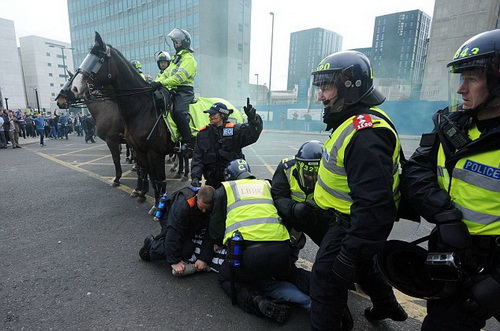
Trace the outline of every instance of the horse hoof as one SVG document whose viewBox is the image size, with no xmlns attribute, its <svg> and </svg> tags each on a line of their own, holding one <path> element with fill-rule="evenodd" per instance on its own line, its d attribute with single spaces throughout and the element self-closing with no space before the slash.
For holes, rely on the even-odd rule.
<svg viewBox="0 0 500 331">
<path fill-rule="evenodd" d="M 114 182 L 111 182 L 110 186 L 112 187 L 116 187 L 120 186 L 120 183 L 118 182 L 112 181 Z"/>
<path fill-rule="evenodd" d="M 137 197 L 139 196 L 139 192 L 135 190 L 130 193 L 130 197 Z"/>
<path fill-rule="evenodd" d="M 149 211 L 148 214 L 150 215 L 154 215 L 157 209 L 156 206 L 153 205 Z"/>
<path fill-rule="evenodd" d="M 188 181 L 189 179 L 189 177 L 185 176 L 183 176 L 181 180 L 182 181 Z"/>
<path fill-rule="evenodd" d="M 125 160 L 126 163 L 130 163 L 130 158 L 127 157 Z"/>
<path fill-rule="evenodd" d="M 174 172 L 178 170 L 174 167 L 173 166 L 170 170 L 170 172 Z"/>
<path fill-rule="evenodd" d="M 146 201 L 146 197 L 144 196 L 138 196 L 137 198 L 137 202 L 142 203 Z"/>
</svg>

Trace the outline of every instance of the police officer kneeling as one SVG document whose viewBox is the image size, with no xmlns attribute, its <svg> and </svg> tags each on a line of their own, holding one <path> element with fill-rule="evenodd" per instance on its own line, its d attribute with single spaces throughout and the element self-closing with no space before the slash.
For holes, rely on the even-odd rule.
<svg viewBox="0 0 500 331">
<path fill-rule="evenodd" d="M 239 261 L 240 265 L 231 265 L 231 258 L 226 259 L 220 268 L 219 277 L 219 283 L 226 294 L 232 296 L 233 302 L 238 304 L 244 311 L 271 318 L 279 323 L 285 323 L 289 316 L 289 307 L 283 304 L 274 303 L 257 291 L 255 285 L 260 281 L 265 281 L 272 278 L 289 282 L 297 286 L 303 292 L 309 295 L 309 272 L 295 267 L 290 258 L 291 250 L 288 232 L 278 215 L 271 196 L 269 182 L 265 180 L 258 180 L 250 173 L 250 169 L 246 161 L 241 158 L 230 162 L 224 173 L 227 181 L 223 182 L 223 186 L 216 190 L 213 210 L 210 221 L 209 232 L 216 244 L 229 246 L 229 256 L 237 243 L 233 243 L 236 235 L 238 239 L 243 239 L 243 256 Z"/>
<path fill-rule="evenodd" d="M 469 275 L 458 280 L 456 292 L 450 296 L 427 301 L 427 314 L 421 330 L 481 330 L 487 319 L 500 312 L 500 88 L 500 29 L 480 33 L 466 41 L 457 51 L 449 64 L 450 82 L 456 82 L 455 89 L 450 89 L 451 103 L 448 108 L 438 111 L 434 116 L 435 127 L 432 133 L 423 135 L 419 147 L 408 162 L 403 173 L 406 184 L 404 188 L 416 208 L 428 221 L 437 224 L 428 246 L 431 252 L 443 252 L 445 257 L 454 255 L 461 274 Z M 450 264 L 452 259 L 446 259 L 443 263 Z M 462 100 L 455 100 L 460 94 Z"/>
</svg>

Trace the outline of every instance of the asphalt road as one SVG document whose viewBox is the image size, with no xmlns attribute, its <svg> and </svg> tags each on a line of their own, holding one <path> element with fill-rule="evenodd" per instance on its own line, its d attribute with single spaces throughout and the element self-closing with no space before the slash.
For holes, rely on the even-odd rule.
<svg viewBox="0 0 500 331">
<path fill-rule="evenodd" d="M 109 185 L 114 175 L 111 158 L 105 144 L 100 140 L 95 144 L 85 144 L 82 137 L 70 136 L 69 140 L 48 140 L 46 147 L 40 147 L 35 139 L 21 140 L 22 149 L 0 151 L 2 197 L 0 201 L 0 315 L 0 329 L 7 330 L 270 330 L 281 327 L 271 321 L 246 313 L 231 304 L 218 285 L 215 274 L 208 273 L 182 278 L 173 277 L 169 266 L 164 263 L 146 263 L 139 258 L 138 251 L 146 235 L 159 232 L 159 227 L 147 213 L 152 204 L 152 197 L 141 205 L 128 195 L 135 185 L 135 174 L 129 165 L 124 165 L 122 184 L 118 189 Z M 244 150 L 253 172 L 258 178 L 271 178 L 275 167 L 283 157 L 293 156 L 302 142 L 311 139 L 326 140 L 326 134 L 265 132 L 257 143 Z M 363 309 L 371 304 L 364 294 L 352 292 L 348 301 L 355 319 L 355 330 L 418 330 L 425 314 L 424 301 L 397 294 L 410 316 L 406 322 L 385 321 L 371 324 L 363 316 Z M 427 233 L 431 228 L 427 223 L 398 222 L 390 237 L 409 240 Z M 294 307 L 292 316 L 284 327 L 288 330 L 309 330 L 308 312 Z M 301 254 L 300 265 L 310 269 L 317 247 L 309 243 Z M 190 183 L 175 179 L 167 164 L 167 189 L 171 192 Z M 419 141 L 411 137 L 403 142 L 406 154 L 410 155 Z M 499 330 L 500 326 L 496 323 L 489 323 L 487 330 Z"/>
</svg>

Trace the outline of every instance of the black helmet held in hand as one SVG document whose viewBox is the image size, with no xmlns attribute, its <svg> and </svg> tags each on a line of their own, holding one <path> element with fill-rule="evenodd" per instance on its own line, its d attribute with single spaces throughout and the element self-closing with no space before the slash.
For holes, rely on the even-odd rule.
<svg viewBox="0 0 500 331">
<path fill-rule="evenodd" d="M 232 161 L 228 164 L 228 165 L 224 170 L 224 177 L 226 181 L 232 180 L 236 180 L 248 178 L 255 178 L 255 176 L 251 174 L 250 169 L 250 167 L 246 161 L 247 160 L 241 159 L 236 159 Z"/>
<path fill-rule="evenodd" d="M 311 140 L 306 142 L 302 144 L 295 156 L 299 178 L 299 182 L 302 187 L 307 191 L 312 191 L 316 183 L 318 176 L 319 165 L 322 155 L 323 144 L 319 141 L 315 140 Z"/>
</svg>

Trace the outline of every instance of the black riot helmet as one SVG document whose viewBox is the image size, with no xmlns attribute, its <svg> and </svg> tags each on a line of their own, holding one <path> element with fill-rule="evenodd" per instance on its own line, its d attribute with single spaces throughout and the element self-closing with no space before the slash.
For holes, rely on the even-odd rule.
<svg viewBox="0 0 500 331">
<path fill-rule="evenodd" d="M 450 110 L 454 111 L 459 109 L 463 110 L 478 111 L 487 107 L 492 100 L 500 96 L 500 29 L 496 29 L 478 34 L 468 40 L 458 48 L 451 62 L 448 63 L 449 78 Z M 489 95 L 484 102 L 472 109 L 462 109 L 460 104 L 461 96 L 455 93 L 462 83 L 462 74 L 467 71 L 478 71 L 486 75 L 487 85 Z"/>
<path fill-rule="evenodd" d="M 183 49 L 187 50 L 191 52 L 195 52 L 191 46 L 191 35 L 185 30 L 177 28 L 175 28 L 166 36 L 171 39 L 174 44 L 174 47 L 176 50 L 178 52 Z M 175 46 L 175 42 L 181 42 L 181 45 L 177 47 Z"/>
<path fill-rule="evenodd" d="M 458 288 L 458 283 L 455 281 L 448 281 L 432 279 L 428 270 L 425 265 L 428 254 L 427 250 L 415 244 L 397 240 L 389 240 L 384 244 L 384 248 L 377 256 L 377 262 L 384 276 L 393 287 L 406 294 L 411 296 L 428 300 L 444 299 L 454 294 Z"/>
<path fill-rule="evenodd" d="M 319 64 L 316 70 L 312 74 L 313 77 L 312 84 L 317 87 L 321 88 L 330 85 L 334 85 L 337 90 L 337 95 L 333 105 L 331 111 L 335 113 L 342 111 L 346 105 L 353 105 L 359 103 L 363 103 L 369 106 L 373 106 L 381 104 L 386 98 L 377 90 L 373 87 L 373 77 L 372 68 L 369 60 L 363 53 L 355 51 L 340 51 L 332 54 L 323 59 Z"/>
<path fill-rule="evenodd" d="M 167 68 L 161 68 L 163 67 L 160 66 L 160 62 L 165 61 L 167 62 L 167 67 L 170 64 L 171 58 L 170 54 L 166 51 L 160 51 L 156 53 L 155 54 L 155 59 L 159 70 L 163 70 Z"/>
<path fill-rule="evenodd" d="M 300 185 L 307 191 L 312 191 L 316 183 L 318 176 L 319 165 L 322 155 L 323 144 L 317 140 L 310 140 L 301 145 L 295 157 Z"/>
<path fill-rule="evenodd" d="M 224 177 L 226 181 L 232 180 L 236 180 L 248 178 L 255 178 L 255 176 L 251 174 L 250 169 L 250 167 L 246 161 L 247 160 L 241 159 L 236 159 L 232 161 L 231 161 L 224 170 Z"/>
</svg>

